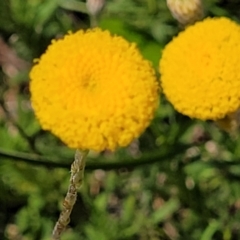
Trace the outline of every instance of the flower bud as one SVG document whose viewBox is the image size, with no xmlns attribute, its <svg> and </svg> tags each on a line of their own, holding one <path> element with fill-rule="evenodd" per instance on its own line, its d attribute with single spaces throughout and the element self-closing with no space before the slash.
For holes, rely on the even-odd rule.
<svg viewBox="0 0 240 240">
<path fill-rule="evenodd" d="M 194 23 L 199 20 L 201 20 L 204 16 L 204 14 L 202 0 L 167 0 L 167 5 L 172 15 L 181 25 L 186 26 Z"/>
<path fill-rule="evenodd" d="M 89 13 L 93 16 L 95 16 L 99 14 L 103 8 L 105 4 L 105 0 L 87 0 L 86 2 L 86 6 Z"/>
</svg>

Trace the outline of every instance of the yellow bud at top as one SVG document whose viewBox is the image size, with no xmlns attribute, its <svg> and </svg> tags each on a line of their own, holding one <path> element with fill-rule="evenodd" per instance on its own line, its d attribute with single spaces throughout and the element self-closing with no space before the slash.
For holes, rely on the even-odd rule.
<svg viewBox="0 0 240 240">
<path fill-rule="evenodd" d="M 105 0 L 87 0 L 86 2 L 86 6 L 89 13 L 93 16 L 95 16 L 99 14 L 103 8 L 105 4 Z"/>
<path fill-rule="evenodd" d="M 204 14 L 202 2 L 201 0 L 167 0 L 167 5 L 172 15 L 178 22 L 184 26 L 192 24 L 199 20 L 200 20 L 203 18 Z"/>
</svg>

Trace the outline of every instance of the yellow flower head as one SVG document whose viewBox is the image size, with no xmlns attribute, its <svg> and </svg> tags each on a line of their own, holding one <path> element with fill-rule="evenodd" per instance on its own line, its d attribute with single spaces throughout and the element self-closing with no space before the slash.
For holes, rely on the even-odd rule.
<svg viewBox="0 0 240 240">
<path fill-rule="evenodd" d="M 224 17 L 219 18 L 208 18 L 189 27 L 175 38 L 165 47 L 160 63 L 160 69 L 162 85 L 163 90 L 169 100 L 178 111 L 193 118 L 214 120 L 223 118 L 227 114 L 234 112 L 240 107 L 240 72 L 239 68 L 240 64 L 240 26 L 234 22 Z"/>
<path fill-rule="evenodd" d="M 32 69 L 30 73 L 31 82 L 30 87 L 32 104 L 36 115 L 44 130 L 49 130 L 58 137 L 71 148 L 88 149 L 99 151 L 106 149 L 114 150 L 117 146 L 126 146 L 135 138 L 141 134 L 149 124 L 158 105 L 158 85 L 153 68 L 147 60 L 144 60 L 134 44 L 129 43 L 121 37 L 115 36 L 111 36 L 109 32 L 96 28 L 85 32 L 81 31 L 65 36 L 62 40 L 53 41 L 36 65 Z"/>
</svg>

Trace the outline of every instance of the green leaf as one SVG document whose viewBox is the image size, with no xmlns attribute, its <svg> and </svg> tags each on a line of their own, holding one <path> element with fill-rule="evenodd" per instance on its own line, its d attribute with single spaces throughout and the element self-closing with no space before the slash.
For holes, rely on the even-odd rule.
<svg viewBox="0 0 240 240">
<path fill-rule="evenodd" d="M 131 223 L 131 219 L 133 218 L 136 208 L 135 209 L 136 205 L 136 200 L 134 196 L 132 195 L 131 195 L 124 201 L 123 206 L 123 210 L 122 217 L 123 223 L 127 224 L 130 223 Z"/>
<path fill-rule="evenodd" d="M 47 1 L 43 3 L 45 4 L 39 5 L 37 14 L 36 15 L 36 19 L 35 19 L 37 24 L 42 25 L 48 21 L 54 14 L 58 6 L 58 0 L 50 0 L 52 1 Z"/>
<path fill-rule="evenodd" d="M 84 13 L 88 13 L 86 6 L 86 4 L 85 3 L 73 0 L 60 0 L 59 2 L 59 6 L 67 10 L 68 10 Z"/>
<path fill-rule="evenodd" d="M 177 211 L 180 206 L 179 200 L 175 199 L 171 199 L 162 206 L 157 211 L 152 214 L 152 220 L 154 224 L 158 223 L 164 220 L 168 217 L 172 215 L 173 213 Z"/>
<path fill-rule="evenodd" d="M 206 229 L 204 231 L 202 235 L 200 240 L 212 240 L 212 237 L 217 230 L 219 229 L 221 224 L 220 223 L 216 221 L 211 221 L 213 222 L 210 222 Z"/>
</svg>

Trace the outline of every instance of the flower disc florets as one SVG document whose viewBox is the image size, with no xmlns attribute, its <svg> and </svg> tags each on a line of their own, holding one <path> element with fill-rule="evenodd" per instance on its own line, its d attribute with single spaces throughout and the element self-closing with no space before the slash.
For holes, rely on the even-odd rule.
<svg viewBox="0 0 240 240">
<path fill-rule="evenodd" d="M 178 111 L 193 118 L 196 118 L 204 120 L 209 119 L 214 120 L 223 118 L 227 114 L 234 112 L 240 107 L 240 73 L 239 69 L 240 59 L 240 26 L 236 23 L 226 18 L 223 17 L 219 18 L 210 18 L 189 27 L 175 38 L 165 47 L 160 63 L 160 69 L 162 85 L 163 90 L 169 100 Z"/>
<path fill-rule="evenodd" d="M 31 81 L 30 86 L 32 104 L 36 115 L 44 130 L 49 130 L 57 136 L 71 148 L 88 149 L 99 151 L 106 149 L 114 150 L 117 146 L 126 146 L 135 138 L 141 134 L 149 124 L 158 105 L 158 85 L 153 68 L 149 62 L 144 60 L 134 44 L 129 43 L 121 37 L 113 36 L 107 31 L 103 31 L 99 29 L 85 31 L 81 31 L 65 36 L 62 40 L 53 41 L 45 53 L 41 57 L 33 68 L 30 74 Z"/>
</svg>

